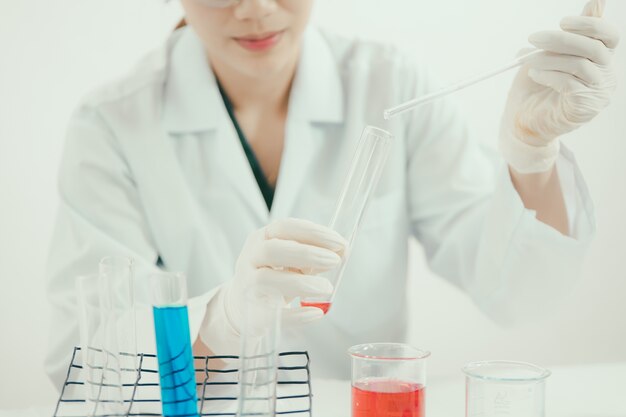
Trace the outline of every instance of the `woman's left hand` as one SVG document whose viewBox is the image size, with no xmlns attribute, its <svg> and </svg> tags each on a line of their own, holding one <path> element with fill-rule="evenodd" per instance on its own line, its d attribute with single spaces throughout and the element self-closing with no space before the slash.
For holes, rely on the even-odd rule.
<svg viewBox="0 0 626 417">
<path fill-rule="evenodd" d="M 617 83 L 615 71 L 612 64 L 614 48 L 619 44 L 619 33 L 616 27 L 602 18 L 603 1 L 592 0 L 586 6 L 582 16 L 570 16 L 561 20 L 561 31 L 543 31 L 532 34 L 529 38 L 530 43 L 543 51 L 528 61 L 520 70 L 511 88 L 501 125 L 500 138 L 500 148 L 507 162 L 519 173 L 543 172 L 551 169 L 558 155 L 559 149 L 558 137 L 575 129 L 592 119 L 608 105 Z"/>
</svg>

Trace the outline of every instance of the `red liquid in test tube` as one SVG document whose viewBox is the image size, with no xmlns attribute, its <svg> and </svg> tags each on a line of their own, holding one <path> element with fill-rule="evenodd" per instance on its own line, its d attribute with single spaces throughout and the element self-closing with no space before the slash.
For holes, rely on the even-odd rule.
<svg viewBox="0 0 626 417">
<path fill-rule="evenodd" d="M 321 272 L 320 276 L 327 278 L 333 286 L 335 293 L 339 286 L 350 252 L 354 240 L 364 215 L 367 204 L 382 174 L 390 149 L 393 137 L 391 133 L 372 126 L 366 126 L 362 133 L 350 162 L 342 188 L 337 200 L 334 212 L 329 223 L 329 228 L 345 238 L 348 243 L 343 254 L 341 264 L 335 268 L 328 271 Z M 326 315 L 334 298 L 334 294 L 326 299 L 315 298 L 304 299 L 300 306 L 311 306 L 320 308 Z"/>
<path fill-rule="evenodd" d="M 425 387 L 420 384 L 390 379 L 380 379 L 370 380 L 357 381 L 352 387 L 352 417 L 425 417 L 425 411 L 424 396 L 425 394 Z"/>
<path fill-rule="evenodd" d="M 324 314 L 327 314 L 331 306 L 331 302 L 321 302 L 305 301 L 301 301 L 300 305 L 302 306 L 300 307 L 314 307 L 318 308 L 322 310 Z"/>
</svg>

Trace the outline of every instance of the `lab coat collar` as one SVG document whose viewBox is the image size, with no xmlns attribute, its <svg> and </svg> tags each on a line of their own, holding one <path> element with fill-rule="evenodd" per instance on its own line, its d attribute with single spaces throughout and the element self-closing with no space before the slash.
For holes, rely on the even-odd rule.
<svg viewBox="0 0 626 417">
<path fill-rule="evenodd" d="M 219 122 L 218 118 L 223 116 L 223 103 L 217 86 L 216 79 L 209 65 L 201 40 L 191 28 L 185 28 L 175 35 L 181 37 L 174 44 L 171 54 L 170 65 L 164 91 L 164 126 L 169 132 L 178 133 L 209 130 L 217 127 Z M 317 29 L 310 28 L 305 32 L 300 60 L 292 88 L 290 100 L 290 114 L 300 119 L 323 123 L 339 123 L 343 121 L 343 88 L 337 66 L 327 41 Z"/>
<path fill-rule="evenodd" d="M 300 60 L 292 88 L 290 100 L 290 112 L 296 113 L 304 119 L 312 122 L 329 123 L 342 123 L 344 114 L 343 89 L 337 64 L 326 38 L 316 28 L 309 28 L 304 34 L 302 50 Z"/>
<path fill-rule="evenodd" d="M 163 117 L 164 126 L 171 133 L 182 133 L 214 129 L 218 124 L 218 110 L 223 104 L 217 85 L 215 77 L 208 63 L 203 46 L 199 38 L 191 28 L 187 27 L 178 31 L 172 36 L 179 36 L 170 53 L 170 64 L 164 90 Z"/>
</svg>

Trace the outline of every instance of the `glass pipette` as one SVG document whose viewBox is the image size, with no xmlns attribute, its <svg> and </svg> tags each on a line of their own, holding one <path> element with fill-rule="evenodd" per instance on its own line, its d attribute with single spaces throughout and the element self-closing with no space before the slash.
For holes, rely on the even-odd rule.
<svg viewBox="0 0 626 417">
<path fill-rule="evenodd" d="M 508 64 L 471 78 L 451 85 L 440 90 L 406 102 L 392 108 L 386 109 L 383 113 L 384 118 L 387 120 L 411 109 L 448 95 L 455 92 L 498 75 L 511 69 L 516 68 L 522 65 L 528 60 L 542 52 L 542 50 L 536 49 L 528 53 L 517 58 Z M 584 16 L 602 17 L 606 6 L 606 0 L 591 0 L 586 4 L 582 14 Z"/>
<path fill-rule="evenodd" d="M 516 68 L 522 65 L 529 59 L 537 55 L 543 51 L 535 49 L 533 51 L 516 58 L 515 60 L 507 64 L 487 72 L 459 82 L 450 85 L 437 91 L 425 95 L 408 101 L 397 106 L 387 109 L 383 112 L 383 116 L 387 120 L 400 114 L 410 110 L 420 105 L 426 104 L 430 102 L 448 95 L 498 75 L 511 69 Z"/>
</svg>

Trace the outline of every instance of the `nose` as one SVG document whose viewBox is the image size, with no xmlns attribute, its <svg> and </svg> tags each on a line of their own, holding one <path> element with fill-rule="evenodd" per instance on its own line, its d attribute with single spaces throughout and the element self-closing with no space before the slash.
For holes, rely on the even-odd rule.
<svg viewBox="0 0 626 417">
<path fill-rule="evenodd" d="M 234 13 L 236 18 L 242 20 L 249 20 L 247 19 L 255 20 L 264 18 L 273 13 L 277 6 L 275 0 L 242 0 L 235 6 Z"/>
</svg>

